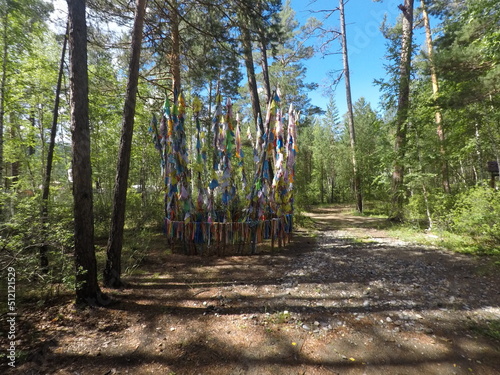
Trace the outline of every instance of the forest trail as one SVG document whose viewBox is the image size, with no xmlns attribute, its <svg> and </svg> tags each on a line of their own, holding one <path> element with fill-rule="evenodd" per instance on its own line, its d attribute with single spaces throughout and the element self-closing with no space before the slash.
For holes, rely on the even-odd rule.
<svg viewBox="0 0 500 375">
<path fill-rule="evenodd" d="M 235 374 L 268 375 L 373 374 L 500 375 L 500 342 L 489 335 L 500 332 L 500 277 L 498 271 L 482 259 L 410 244 L 390 238 L 383 230 L 385 220 L 350 215 L 348 210 L 338 207 L 317 208 L 306 214 L 315 222 L 316 232 L 297 231 L 291 244 L 279 252 L 263 252 L 254 256 L 194 257 L 167 253 L 161 246 L 147 255 L 138 272 L 125 278 L 128 287 L 119 291 L 107 290 L 118 302 L 107 308 L 75 310 L 69 298 L 39 311 L 27 308 L 22 314 L 27 361 L 9 374 L 103 375 L 108 374 L 214 375 Z"/>
</svg>

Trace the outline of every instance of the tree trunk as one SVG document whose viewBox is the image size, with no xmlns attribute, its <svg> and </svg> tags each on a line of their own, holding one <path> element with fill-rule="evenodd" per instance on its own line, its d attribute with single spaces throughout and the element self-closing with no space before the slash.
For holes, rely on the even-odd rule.
<svg viewBox="0 0 500 375">
<path fill-rule="evenodd" d="M 429 196 L 426 186 L 425 181 L 422 180 L 422 190 L 424 201 L 428 223 L 429 224 L 427 229 L 431 231 L 433 227 L 433 223 L 428 196 Z M 419 134 L 417 129 L 415 129 L 415 140 L 417 151 L 419 170 L 420 173 L 423 173 L 423 165 L 422 161 L 420 143 L 420 139 Z"/>
<path fill-rule="evenodd" d="M 136 5 L 136 11 L 133 31 L 131 43 L 131 56 L 129 64 L 129 75 L 123 116 L 122 129 L 117 167 L 117 173 L 115 181 L 113 207 L 112 212 L 110 233 L 107 245 L 107 257 L 106 266 L 103 274 L 104 278 L 104 284 L 109 287 L 117 288 L 122 286 L 121 277 L 121 254 L 123 242 L 123 235 L 125 216 L 126 199 L 131 153 L 137 90 L 139 73 L 140 56 L 143 32 L 143 28 L 146 0 L 137 0 Z"/>
<path fill-rule="evenodd" d="M 87 45 L 86 4 L 85 0 L 68 0 L 69 35 L 71 110 L 72 157 L 73 179 L 74 213 L 75 261 L 76 271 L 76 303 L 84 305 L 99 305 L 104 303 L 97 280 L 97 268 L 94 243 L 93 202 L 91 172 L 89 114 L 87 56 Z"/>
<path fill-rule="evenodd" d="M 404 161 L 405 151 L 407 140 L 407 125 L 409 105 L 410 82 L 413 30 L 413 10 L 414 0 L 405 0 L 404 5 L 399 6 L 403 13 L 402 36 L 402 41 L 399 71 L 399 84 L 396 120 L 395 149 L 395 155 L 394 168 L 392 178 L 392 205 L 391 220 L 396 221 L 403 221 L 403 206 L 405 198 L 404 185 L 404 172 L 405 174 Z"/>
<path fill-rule="evenodd" d="M 262 55 L 261 64 L 265 91 L 266 93 L 266 103 L 270 101 L 271 99 L 271 89 L 270 84 L 269 71 L 267 53 L 266 42 L 265 37 L 263 32 L 261 30 L 260 35 L 261 51 Z"/>
<path fill-rule="evenodd" d="M 8 189 L 16 188 L 16 186 L 19 181 L 20 170 L 20 166 L 19 155 L 10 165 L 10 178 L 6 185 Z M 17 127 L 18 137 L 20 137 L 20 127 L 17 118 L 12 119 L 12 114 L 10 117 L 10 139 L 15 141 L 16 137 L 16 129 Z M 34 121 L 34 117 L 30 116 L 29 120 L 33 123 Z"/>
<path fill-rule="evenodd" d="M 323 204 L 324 202 L 324 168 L 323 163 L 321 163 L 320 172 L 320 203 Z"/>
<path fill-rule="evenodd" d="M 64 69 L 64 63 L 66 52 L 67 43 L 68 25 L 67 23 L 63 44 L 59 69 L 58 79 L 56 89 L 53 113 L 53 118 L 50 136 L 50 140 L 47 155 L 47 159 L 42 190 L 42 208 L 41 223 L 45 238 L 45 230 L 48 220 L 48 202 L 50 190 L 50 184 L 52 168 L 53 157 L 55 145 L 55 140 L 57 132 L 58 113 L 59 107 L 61 86 Z M 44 238 L 43 244 L 40 249 L 40 264 L 41 268 L 44 273 L 48 272 L 49 261 L 47 255 L 48 247 Z"/>
<path fill-rule="evenodd" d="M 2 43 L 3 47 L 2 52 L 2 68 L 0 84 L 0 190 L 3 190 L 4 186 L 4 139 L 3 135 L 4 131 L 5 104 L 5 100 L 7 79 L 7 69 L 8 47 L 7 35 L 8 13 L 7 7 L 3 10 L 2 19 L 3 28 L 2 31 Z M 3 208 L 4 207 L 0 206 L 0 215 L 3 211 Z"/>
<path fill-rule="evenodd" d="M 178 4 L 177 0 L 173 0 L 171 4 L 171 14 L 172 12 L 171 21 L 171 29 L 172 49 L 170 57 L 170 61 L 172 72 L 172 86 L 174 93 L 174 98 L 176 93 L 180 93 L 181 84 L 180 53 L 180 42 L 179 21 L 178 8 Z"/>
<path fill-rule="evenodd" d="M 350 140 L 350 144 L 352 155 L 352 159 L 354 186 L 354 190 L 356 198 L 356 207 L 359 213 L 363 211 L 363 205 L 359 172 L 357 166 L 355 132 L 354 118 L 351 94 L 350 75 L 348 56 L 346 30 L 345 23 L 344 0 L 340 0 L 339 5 L 341 29 L 342 47 L 343 57 L 344 75 L 346 90 L 347 114 Z"/>
<path fill-rule="evenodd" d="M 423 17 L 426 34 L 426 42 L 430 67 L 431 79 L 433 93 L 434 99 L 437 99 L 439 91 L 439 84 L 434 59 L 434 54 L 432 36 L 431 28 L 425 0 L 421 0 L 422 15 Z M 437 106 L 435 113 L 435 117 L 436 129 L 439 141 L 441 160 L 442 187 L 445 193 L 451 193 L 449 178 L 449 170 L 446 158 L 445 143 L 445 138 L 443 126 L 443 122 L 441 110 Z"/>
<path fill-rule="evenodd" d="M 333 176 L 332 176 L 331 180 L 330 193 L 330 202 L 328 203 L 334 203 L 335 196 L 334 195 L 334 189 L 335 185 L 334 184 L 335 180 Z"/>
<path fill-rule="evenodd" d="M 260 130 L 261 134 L 265 134 L 265 130 L 263 125 L 261 112 L 256 80 L 254 64 L 252 52 L 252 44 L 250 30 L 245 26 L 240 26 L 240 29 L 242 36 L 243 56 L 245 63 L 252 106 L 253 114 L 256 126 Z"/>
</svg>

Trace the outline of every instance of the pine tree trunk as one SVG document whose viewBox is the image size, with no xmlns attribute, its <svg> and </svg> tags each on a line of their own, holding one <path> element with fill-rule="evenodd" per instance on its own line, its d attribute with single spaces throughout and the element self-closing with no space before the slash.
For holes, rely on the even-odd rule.
<svg viewBox="0 0 500 375">
<path fill-rule="evenodd" d="M 320 201 L 323 205 L 324 201 L 324 168 L 323 163 L 321 163 L 320 172 Z"/>
<path fill-rule="evenodd" d="M 348 56 L 346 30 L 345 23 L 344 0 L 339 0 L 340 19 L 341 27 L 342 49 L 343 55 L 344 77 L 346 89 L 347 112 L 350 140 L 350 144 L 352 155 L 352 160 L 354 189 L 356 200 L 356 207 L 359 213 L 363 211 L 363 204 L 360 178 L 357 163 L 356 152 L 355 129 L 354 118 L 351 94 L 350 75 Z"/>
<path fill-rule="evenodd" d="M 403 207 L 405 199 L 404 180 L 404 176 L 405 170 L 404 161 L 406 145 L 408 113 L 409 109 L 410 76 L 411 72 L 412 41 L 413 37 L 413 10 L 414 0 L 405 0 L 404 5 L 399 6 L 403 13 L 402 38 L 401 54 L 399 72 L 399 84 L 396 120 L 395 147 L 395 155 L 394 168 L 392 178 L 392 205 L 391 220 L 396 221 L 403 221 Z"/>
<path fill-rule="evenodd" d="M 86 5 L 85 0 L 68 0 L 69 35 L 71 110 L 72 157 L 73 179 L 74 215 L 75 258 L 76 274 L 76 303 L 86 305 L 99 305 L 103 302 L 100 289 L 97 280 L 97 267 L 95 253 L 94 240 L 93 205 L 91 161 L 90 156 L 90 140 L 89 117 L 87 55 L 87 46 Z"/>
<path fill-rule="evenodd" d="M 271 91 L 269 74 L 269 70 L 266 45 L 265 38 L 262 31 L 261 30 L 260 37 L 261 49 L 262 57 L 261 62 L 263 78 L 265 91 L 266 91 L 266 102 L 269 102 L 271 99 Z"/>
<path fill-rule="evenodd" d="M 4 139 L 3 135 L 4 131 L 5 103 L 7 76 L 8 43 L 7 38 L 8 11 L 6 7 L 3 11 L 2 18 L 3 29 L 2 32 L 2 43 L 3 47 L 2 52 L 2 70 L 1 74 L 2 74 L 0 82 L 0 190 L 4 189 Z M 0 215 L 1 215 L 4 207 L 0 206 Z"/>
<path fill-rule="evenodd" d="M 424 21 L 424 25 L 426 33 L 426 42 L 430 67 L 431 79 L 433 93 L 434 99 L 437 99 L 439 92 L 439 84 L 434 59 L 434 54 L 432 36 L 431 28 L 425 0 L 421 0 L 422 16 Z M 445 193 L 451 193 L 449 178 L 449 170 L 446 158 L 445 143 L 445 136 L 443 126 L 442 112 L 438 106 L 435 112 L 435 117 L 436 129 L 439 141 L 441 160 L 442 187 Z"/>
<path fill-rule="evenodd" d="M 262 134 L 266 133 L 262 122 L 262 118 L 259 98 L 257 90 L 257 84 L 256 80 L 254 64 L 252 52 L 252 46 L 251 35 L 249 30 L 246 26 L 241 26 L 240 28 L 242 36 L 243 56 L 247 73 L 248 82 L 253 113 L 254 118 L 256 126 Z"/>
<path fill-rule="evenodd" d="M 126 200 L 131 153 L 137 90 L 138 84 L 140 58 L 146 0 L 137 0 L 136 5 L 136 11 L 131 44 L 131 56 L 129 64 L 129 75 L 123 116 L 122 129 L 117 167 L 117 173 L 115 181 L 113 206 L 110 233 L 107 246 L 107 257 L 106 266 L 103 274 L 104 278 L 104 284 L 109 287 L 118 288 L 122 286 L 121 275 L 121 254 L 123 243 L 123 236 L 125 217 Z"/>
<path fill-rule="evenodd" d="M 334 193 L 334 189 L 335 185 L 334 184 L 335 180 L 333 176 L 332 176 L 331 180 L 330 193 L 330 202 L 328 203 L 334 203 L 335 198 Z"/>
<path fill-rule="evenodd" d="M 8 189 L 11 188 L 15 188 L 19 180 L 20 170 L 20 161 L 16 160 L 10 164 L 10 178 L 6 184 Z M 13 115 L 9 116 L 10 120 L 10 139 L 14 141 L 16 138 L 16 127 L 19 134 L 20 132 L 20 127 L 17 122 L 17 118 L 13 120 Z M 32 124 L 34 121 L 34 117 L 31 115 L 29 119 Z M 20 137 L 20 134 L 17 136 Z"/>
<path fill-rule="evenodd" d="M 178 5 L 177 0 L 173 0 L 171 4 L 171 12 L 172 14 L 170 22 L 172 43 L 172 50 L 170 56 L 170 61 L 172 72 L 172 87 L 174 92 L 180 92 L 181 85 L 180 60 L 180 39 L 179 24 Z"/>
</svg>

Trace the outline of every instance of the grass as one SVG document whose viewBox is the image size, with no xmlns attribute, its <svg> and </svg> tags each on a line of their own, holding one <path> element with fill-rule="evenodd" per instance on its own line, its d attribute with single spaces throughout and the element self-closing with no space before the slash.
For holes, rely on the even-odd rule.
<svg viewBox="0 0 500 375">
<path fill-rule="evenodd" d="M 430 246 L 434 246 L 444 248 L 458 253 L 482 256 L 490 256 L 496 263 L 500 258 L 500 247 L 496 244 L 479 241 L 466 235 L 458 234 L 443 230 L 437 230 L 427 231 L 403 224 L 388 228 L 388 234 L 404 241 Z"/>
<path fill-rule="evenodd" d="M 277 312 L 273 314 L 269 314 L 264 318 L 265 322 L 273 324 L 283 324 L 288 323 L 291 318 L 291 316 L 289 312 L 285 310 L 281 312 Z"/>
<path fill-rule="evenodd" d="M 500 320 L 494 320 L 488 322 L 484 325 L 474 324 L 471 328 L 471 329 L 479 334 L 498 340 L 500 340 Z"/>
<path fill-rule="evenodd" d="M 311 230 L 311 229 L 315 229 L 316 224 L 314 220 L 311 218 L 300 213 L 296 213 L 295 215 L 294 213 L 294 225 L 298 226 L 299 227 Z"/>
</svg>

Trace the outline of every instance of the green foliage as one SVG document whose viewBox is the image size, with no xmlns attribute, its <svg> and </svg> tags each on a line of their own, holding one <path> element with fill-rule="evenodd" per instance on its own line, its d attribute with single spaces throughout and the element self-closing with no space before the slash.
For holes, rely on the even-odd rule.
<svg viewBox="0 0 500 375">
<path fill-rule="evenodd" d="M 130 188 L 127 193 L 127 200 L 126 223 L 128 227 L 138 229 L 146 227 L 157 230 L 163 227 L 163 219 L 164 209 L 163 211 L 164 194 L 160 189 L 148 188 L 144 190 L 140 188 Z"/>
<path fill-rule="evenodd" d="M 279 87 L 282 94 L 281 100 L 285 103 L 293 104 L 296 110 L 300 110 L 303 115 L 310 116 L 319 113 L 319 108 L 311 104 L 307 94 L 310 91 L 318 87 L 317 83 L 308 83 L 305 78 L 306 74 L 306 69 L 303 62 L 314 56 L 315 50 L 307 42 L 313 31 L 318 25 L 319 21 L 313 18 L 308 19 L 305 25 L 301 26 L 295 17 L 295 13 L 291 7 L 290 1 L 286 1 L 285 5 L 279 15 L 281 33 L 276 35 L 278 38 L 276 48 L 273 49 L 273 58 L 269 67 L 270 81 L 271 88 Z M 306 118 L 306 121 L 311 121 Z"/>
<path fill-rule="evenodd" d="M 425 200 L 424 194 L 414 194 L 409 198 L 408 202 L 405 207 L 404 217 L 407 221 L 413 225 L 415 225 L 419 228 L 424 229 L 428 224 L 426 218 L 426 212 L 427 206 Z"/>
<path fill-rule="evenodd" d="M 43 290 L 43 297 L 48 297 L 62 289 L 73 289 L 75 280 L 72 252 L 73 228 L 71 217 L 71 205 L 69 201 L 61 200 L 51 202 L 51 217 L 44 228 L 40 220 L 41 205 L 39 196 L 21 196 L 16 193 L 3 195 L 3 204 L 8 207 L 12 216 L 0 226 L 0 247 L 2 251 L 0 257 L 1 269 L 8 265 L 16 268 L 16 281 L 22 286 L 21 291 L 26 297 Z M 47 248 L 47 255 L 49 259 L 49 272 L 44 271 L 40 264 L 39 250 L 44 244 Z"/>
<path fill-rule="evenodd" d="M 435 191 L 428 192 L 428 200 L 433 227 L 429 232 L 426 210 L 427 209 L 422 192 L 411 196 L 406 207 L 405 214 L 408 222 L 393 228 L 393 234 L 405 240 L 428 244 L 443 247 L 458 252 L 470 254 L 500 256 L 500 238 L 498 234 L 500 218 L 500 203 L 498 191 L 487 187 L 476 187 L 454 195 L 446 194 Z"/>
<path fill-rule="evenodd" d="M 499 247 L 500 241 L 500 197 L 499 192 L 488 187 L 477 187 L 460 194 L 454 207 L 450 214 L 450 226 L 453 231 L 462 234 L 466 234 L 472 237 L 478 241 L 489 243 Z"/>
<path fill-rule="evenodd" d="M 291 314 L 286 310 L 285 311 L 281 311 L 273 313 L 274 314 L 267 313 L 264 320 L 265 324 L 284 324 L 289 322 L 291 318 Z"/>
<path fill-rule="evenodd" d="M 488 321 L 484 324 L 482 324 L 474 323 L 471 328 L 474 331 L 481 334 L 482 335 L 487 336 L 496 340 L 500 340 L 500 320 L 497 319 L 495 320 Z"/>
</svg>

